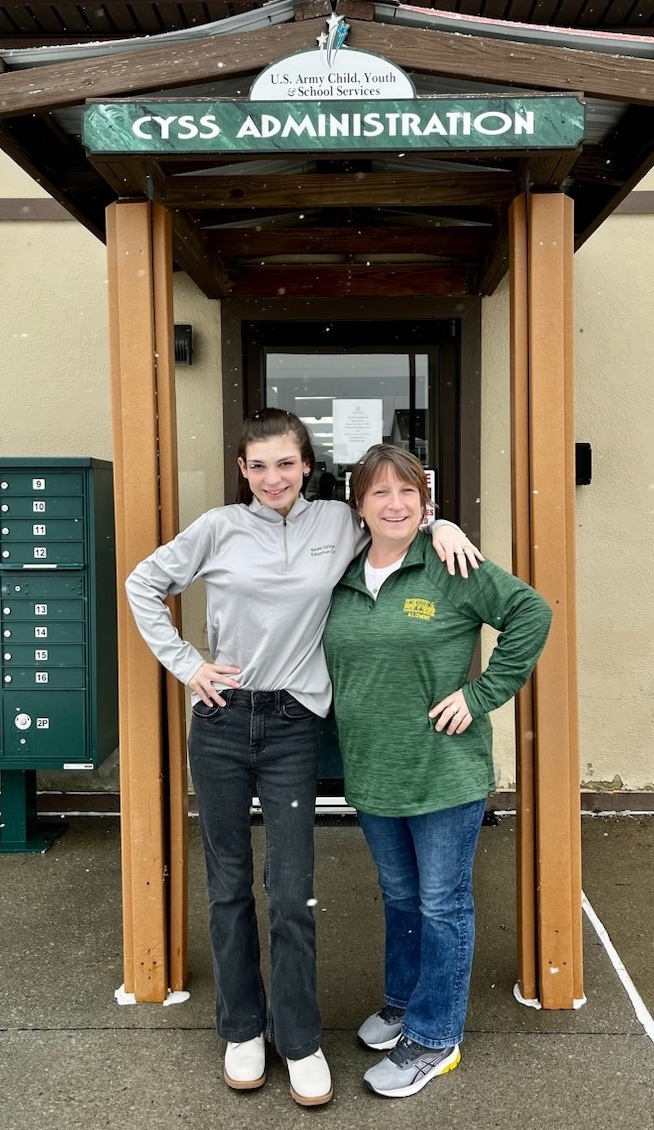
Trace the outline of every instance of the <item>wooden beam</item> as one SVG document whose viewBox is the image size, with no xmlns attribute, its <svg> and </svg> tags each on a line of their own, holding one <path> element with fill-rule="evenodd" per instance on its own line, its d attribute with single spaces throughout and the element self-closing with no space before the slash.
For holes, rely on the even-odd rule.
<svg viewBox="0 0 654 1130">
<path fill-rule="evenodd" d="M 548 598 L 555 614 L 551 634 L 532 680 L 517 697 L 516 728 L 518 787 L 518 987 L 525 1000 L 538 1000 L 547 1009 L 572 1008 L 583 999 L 581 916 L 581 846 L 577 712 L 574 518 L 573 263 L 573 203 L 562 194 L 523 195 L 510 207 L 511 257 L 511 348 L 512 480 L 514 571 Z"/>
<path fill-rule="evenodd" d="M 182 211 L 176 211 L 173 215 L 173 252 L 175 260 L 209 299 L 221 299 L 229 293 L 230 287 L 229 275 L 222 259 L 206 242 L 198 219 Z"/>
<path fill-rule="evenodd" d="M 140 164 L 129 160 L 124 160 L 118 156 L 110 160 L 88 155 L 87 159 L 90 166 L 94 168 L 106 183 L 112 188 L 115 195 L 120 201 L 139 200 L 147 200 Z"/>
<path fill-rule="evenodd" d="M 459 227 L 474 225 L 487 230 L 491 229 L 497 217 L 497 208 L 490 206 L 441 205 L 431 208 L 425 205 L 415 207 L 404 202 L 400 205 L 393 205 L 386 216 L 376 208 L 361 206 L 332 209 L 326 203 L 311 209 L 297 204 L 279 209 L 233 207 L 229 208 L 203 209 L 196 213 L 201 217 L 203 230 L 224 230 L 229 224 L 236 228 L 257 226 L 267 230 L 291 229 L 299 225 L 309 228 L 312 223 L 318 224 L 327 223 L 337 226 L 362 225 L 376 226 L 382 225 L 439 229 L 447 225 L 445 221 L 456 221 Z"/>
<path fill-rule="evenodd" d="M 349 46 L 379 54 L 407 69 L 505 85 L 565 92 L 583 92 L 585 96 L 648 105 L 654 104 L 654 60 L 571 48 L 488 38 L 478 35 L 403 27 L 353 20 L 348 41 Z"/>
<path fill-rule="evenodd" d="M 229 282 L 225 267 L 220 258 L 212 251 L 204 247 L 202 231 L 198 220 L 184 211 L 176 211 L 173 215 L 173 256 L 179 267 L 186 272 L 208 298 L 219 298 L 228 293 Z M 89 159 L 107 182 L 119 196 L 132 201 L 145 200 L 148 195 L 147 174 L 161 176 L 155 163 L 124 161 L 117 157 L 110 160 L 99 158 Z"/>
<path fill-rule="evenodd" d="M 520 163 L 516 173 L 516 183 L 526 190 L 560 189 L 579 155 L 579 150 L 536 151 L 524 157 Z M 505 274 L 509 264 L 510 253 L 509 246 L 509 222 L 504 214 L 495 225 L 492 244 L 480 269 L 479 292 L 484 296 L 492 294 Z"/>
<path fill-rule="evenodd" d="M 503 214 L 499 219 L 493 230 L 493 237 L 491 246 L 481 266 L 478 287 L 479 294 L 484 296 L 492 294 L 507 271 L 509 263 L 509 228 L 507 215 Z"/>
<path fill-rule="evenodd" d="M 212 229 L 204 231 L 205 247 L 229 260 L 235 257 L 257 257 L 306 254 L 421 254 L 448 257 L 478 257 L 488 248 L 491 236 L 490 228 L 418 226 L 388 226 L 304 227 L 300 221 L 297 227 L 270 229 L 244 228 Z"/>
<path fill-rule="evenodd" d="M 299 174 L 236 176 L 210 175 L 169 178 L 159 186 L 157 199 L 171 207 L 201 210 L 205 209 L 266 207 L 270 210 L 309 207 L 382 207 L 460 205 L 496 207 L 512 199 L 517 191 L 513 173 L 469 173 L 462 174 L 367 173 L 359 175 Z"/>
<path fill-rule="evenodd" d="M 565 463 L 566 567 L 568 667 L 568 749 L 570 830 L 569 835 L 570 853 L 573 983 L 574 1001 L 585 1001 L 583 975 L 582 870 L 581 837 L 579 708 L 577 652 L 576 558 L 576 504 L 575 457 L 576 424 L 575 409 L 574 244 L 574 211 L 572 203 L 567 199 L 563 200 L 563 240 L 564 252 L 563 275 L 564 307 L 563 341 L 564 353 L 564 438 Z"/>
<path fill-rule="evenodd" d="M 355 19 L 374 20 L 375 8 L 374 3 L 367 0 L 337 0 L 335 10 L 337 15 L 341 15 L 348 19 Z"/>
<path fill-rule="evenodd" d="M 173 249 L 175 258 L 179 265 L 209 298 L 222 298 L 229 292 L 229 282 L 224 264 L 218 255 L 209 252 L 205 249 L 200 222 L 185 210 L 176 210 L 173 215 Z M 148 196 L 154 200 L 160 200 L 165 194 L 167 180 L 157 160 L 147 160 L 139 163 L 139 176 L 143 178 L 143 186 Z"/>
<path fill-rule="evenodd" d="M 377 266 L 343 266 L 322 264 L 318 267 L 268 266 L 234 271 L 230 298 L 254 298 L 331 297 L 428 296 L 465 296 L 471 293 L 468 268 L 457 266 L 436 266 L 421 264 L 404 264 Z"/>
<path fill-rule="evenodd" d="M 207 81 L 222 80 L 262 69 L 277 59 L 302 49 L 315 49 L 315 25 L 310 21 L 301 21 L 285 25 L 275 25 L 264 29 L 209 37 L 201 40 L 102 56 L 94 56 L 73 62 L 54 64 L 0 74 L 0 118 L 52 110 L 65 106 L 79 104 L 90 98 L 107 98 L 194 85 Z"/>
<path fill-rule="evenodd" d="M 632 171 L 634 153 L 628 154 L 618 150 L 608 139 L 600 144 L 592 145 L 585 145 L 583 151 L 577 158 L 574 165 L 574 182 L 585 181 L 610 185 L 615 188 L 616 192 L 629 177 Z"/>
<path fill-rule="evenodd" d="M 522 195 L 513 202 L 509 211 L 510 253 L 511 463 L 513 572 L 524 581 L 531 583 L 530 483 L 529 468 L 529 413 L 528 254 L 527 195 Z M 538 995 L 536 862 L 535 851 L 535 726 L 533 712 L 533 682 L 531 678 L 515 698 L 515 710 L 517 811 L 516 878 L 518 988 L 524 1000 L 537 1000 Z"/>
<path fill-rule="evenodd" d="M 523 158 L 519 164 L 516 179 L 519 185 L 526 190 L 539 191 L 546 189 L 559 189 L 572 169 L 580 155 L 581 150 L 557 150 L 555 151 L 534 151 Z"/>
<path fill-rule="evenodd" d="M 66 150 L 53 152 L 52 138 L 44 128 L 40 119 L 24 119 L 0 124 L 0 148 L 52 197 L 65 208 L 73 218 L 78 220 L 98 238 L 104 239 L 105 208 L 111 201 L 111 195 L 108 191 L 102 196 L 104 185 L 99 181 L 94 192 L 79 192 L 71 194 L 66 164 L 70 155 Z M 62 183 L 64 179 L 68 185 L 65 192 Z M 42 160 L 47 154 L 50 159 Z"/>
<path fill-rule="evenodd" d="M 128 694 L 127 663 L 125 653 L 133 626 L 123 586 L 128 572 L 128 534 L 125 515 L 125 498 L 127 487 L 124 473 L 123 408 L 122 366 L 121 361 L 122 331 L 118 308 L 119 280 L 121 257 L 118 248 L 119 237 L 115 209 L 109 209 L 107 216 L 107 263 L 109 306 L 108 326 L 112 431 L 116 567 L 119 700 Z M 131 775 L 128 771 L 127 759 L 119 761 L 120 781 L 122 924 L 123 930 L 123 986 L 126 993 L 134 994 L 134 924 L 133 901 L 132 844 L 128 831 L 132 823 L 131 800 Z M 119 743 L 128 740 L 127 720 L 119 716 Z"/>
<path fill-rule="evenodd" d="M 295 20 L 299 20 L 314 19 L 320 17 L 328 17 L 331 13 L 331 3 L 327 0 L 305 0 L 294 4 L 293 11 Z"/>
<path fill-rule="evenodd" d="M 294 51 L 315 48 L 315 24 L 309 20 L 247 32 L 241 32 L 144 50 L 8 72 L 0 75 L 0 117 L 40 111 L 81 103 L 85 98 L 100 98 L 182 87 L 253 72 Z M 475 35 L 386 25 L 353 18 L 348 45 L 382 55 L 406 69 L 537 89 L 584 92 L 588 96 L 642 104 L 654 104 L 654 60 L 575 49 L 493 39 Z"/>
<path fill-rule="evenodd" d="M 654 110 L 633 105 L 622 118 L 611 139 L 611 149 L 618 151 L 624 164 L 625 178 L 617 190 L 605 182 L 585 183 L 575 183 L 571 191 L 575 204 L 576 249 L 592 234 L 640 182 L 654 166 L 654 146 L 651 139 L 654 135 Z"/>
<path fill-rule="evenodd" d="M 142 639 L 127 608 L 123 582 L 127 573 L 158 545 L 160 539 L 157 446 L 151 204 L 113 204 L 108 211 L 109 246 L 108 250 L 109 308 L 114 448 L 114 477 L 118 518 L 116 532 L 118 570 L 120 735 L 121 792 L 125 795 L 126 809 L 121 815 L 121 830 L 127 867 L 124 889 L 125 986 L 140 1001 L 163 1002 L 170 986 L 167 956 L 164 807 L 162 785 L 162 674 L 158 663 Z"/>
<path fill-rule="evenodd" d="M 531 566 L 532 583 L 551 605 L 554 615 L 550 635 L 533 677 L 536 759 L 536 821 L 540 1002 L 546 1009 L 573 1009 L 579 980 L 576 925 L 582 890 L 575 885 L 577 876 L 574 803 L 569 781 L 577 770 L 575 746 L 571 746 L 571 730 L 576 714 L 572 700 L 577 684 L 571 668 L 576 664 L 575 639 L 568 634 L 574 603 L 574 546 L 569 540 L 571 525 L 567 514 L 573 459 L 565 450 L 568 433 L 566 400 L 572 344 L 567 339 L 572 322 L 572 202 L 561 193 L 529 196 L 528 245 L 529 313 L 529 395 Z"/>
<path fill-rule="evenodd" d="M 161 206 L 152 205 L 155 357 L 160 518 L 160 540 L 163 545 L 173 539 L 179 531 L 178 474 L 172 274 L 172 226 L 170 214 Z M 188 923 L 187 832 L 188 812 L 188 791 L 186 747 L 185 695 L 183 686 L 171 673 L 165 672 L 164 778 L 167 804 L 168 939 L 169 989 L 183 990 L 187 979 Z M 169 597 L 172 622 L 182 636 L 181 596 Z"/>
</svg>

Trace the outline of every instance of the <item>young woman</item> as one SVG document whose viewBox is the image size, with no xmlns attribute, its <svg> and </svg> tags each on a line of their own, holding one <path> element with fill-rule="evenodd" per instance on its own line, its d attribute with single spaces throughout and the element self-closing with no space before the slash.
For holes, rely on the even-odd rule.
<svg viewBox="0 0 654 1130">
<path fill-rule="evenodd" d="M 385 1006 L 363 1023 L 358 1034 L 364 1045 L 390 1054 L 366 1072 L 364 1080 L 370 1090 L 387 1097 L 407 1097 L 458 1064 L 468 997 L 474 940 L 472 865 L 487 795 L 494 787 L 489 711 L 505 703 L 526 682 L 544 645 L 552 616 L 549 607 L 533 589 L 487 560 L 467 581 L 449 574 L 418 531 L 427 500 L 424 472 L 416 457 L 386 444 L 372 448 L 352 472 L 350 502 L 369 530 L 372 542 L 349 567 L 336 589 L 324 639 L 345 773 L 345 796 L 355 808 L 378 870 L 386 921 Z M 501 632 L 486 670 L 469 683 L 466 675 L 484 622 Z"/>
<path fill-rule="evenodd" d="M 265 1039 L 272 1041 L 287 1064 L 292 1097 L 302 1105 L 321 1105 L 333 1096 L 330 1071 L 320 1048 L 320 1020 L 316 991 L 315 928 L 312 905 L 314 803 L 317 773 L 316 719 L 327 715 L 332 693 L 321 642 L 334 584 L 366 539 L 351 508 L 337 501 L 306 501 L 301 492 L 316 462 L 308 432 L 295 414 L 268 408 L 245 420 L 239 449 L 240 503 L 211 510 L 137 566 L 125 584 L 138 628 L 157 659 L 192 690 L 193 714 L 189 738 L 189 756 L 205 852 L 218 1033 L 227 1040 L 223 1078 L 234 1089 L 254 1089 L 265 1083 Z M 260 969 L 250 837 L 250 808 L 253 791 L 260 797 L 266 830 L 265 884 L 270 906 L 270 999 L 267 1005 Z M 176 632 L 164 603 L 166 596 L 184 591 L 198 577 L 205 582 L 210 662 Z M 455 549 L 463 573 L 481 557 L 458 528 L 445 523 L 434 535 L 436 549 L 452 569 Z"/>
</svg>

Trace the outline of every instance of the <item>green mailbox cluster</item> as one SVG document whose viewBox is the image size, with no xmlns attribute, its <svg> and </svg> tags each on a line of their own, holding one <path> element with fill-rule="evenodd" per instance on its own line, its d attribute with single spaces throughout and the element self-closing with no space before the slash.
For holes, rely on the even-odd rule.
<svg viewBox="0 0 654 1130">
<path fill-rule="evenodd" d="M 19 458 L 0 460 L 0 585 L 1 691 L 0 774 L 3 827 L 0 831 L 0 851 L 44 849 L 9 846 L 34 841 L 36 770 L 95 769 L 118 745 L 116 598 L 112 464 L 88 458 L 35 460 Z"/>
</svg>

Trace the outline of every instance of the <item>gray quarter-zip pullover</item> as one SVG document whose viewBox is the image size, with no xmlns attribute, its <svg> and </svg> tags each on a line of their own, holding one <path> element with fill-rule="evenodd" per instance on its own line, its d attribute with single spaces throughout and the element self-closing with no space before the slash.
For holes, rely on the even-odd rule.
<svg viewBox="0 0 654 1130">
<path fill-rule="evenodd" d="M 236 678 L 244 689 L 265 691 L 285 689 L 319 716 L 326 716 L 331 702 L 331 687 L 322 646 L 322 637 L 334 586 L 367 539 L 352 508 L 342 502 L 326 500 L 307 501 L 300 496 L 286 518 L 254 499 L 249 506 L 241 504 L 216 508 L 205 513 L 169 543 L 159 548 L 135 568 L 125 583 L 128 599 L 141 635 L 161 663 L 186 685 L 206 660 L 199 651 L 177 634 L 163 599 L 183 591 L 197 578 L 203 578 L 206 588 L 208 643 L 214 663 L 242 668 Z M 226 684 L 216 681 L 218 690 Z"/>
</svg>

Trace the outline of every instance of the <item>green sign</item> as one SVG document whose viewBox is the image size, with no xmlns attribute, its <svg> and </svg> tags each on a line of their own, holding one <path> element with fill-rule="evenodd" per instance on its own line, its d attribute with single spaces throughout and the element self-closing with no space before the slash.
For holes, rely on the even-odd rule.
<svg viewBox="0 0 654 1130">
<path fill-rule="evenodd" d="M 137 102 L 133 101 L 89 102 L 84 110 L 82 140 L 92 154 L 168 154 L 328 152 L 350 152 L 392 150 L 574 149 L 582 143 L 584 131 L 584 104 L 578 96 L 538 95 L 526 97 L 457 97 L 397 100 L 296 102 L 207 100 Z"/>
</svg>

